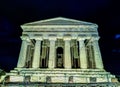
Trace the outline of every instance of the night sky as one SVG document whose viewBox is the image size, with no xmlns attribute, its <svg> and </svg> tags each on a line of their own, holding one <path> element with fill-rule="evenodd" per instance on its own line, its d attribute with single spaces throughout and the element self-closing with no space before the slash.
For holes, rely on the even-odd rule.
<svg viewBox="0 0 120 87">
<path fill-rule="evenodd" d="M 120 3 L 115 0 L 67 0 L 0 0 L 0 68 L 8 72 L 16 67 L 17 62 L 19 54 L 21 43 L 20 37 L 22 33 L 22 29 L 21 29 L 20 25 L 29 22 L 36 21 L 51 18 L 58 17 L 60 16 L 79 20 L 84 21 L 96 23 L 100 26 L 99 27 L 98 29 L 100 37 L 101 37 L 99 42 L 103 60 L 104 65 L 106 70 L 114 74 L 120 74 L 120 21 Z"/>
</svg>

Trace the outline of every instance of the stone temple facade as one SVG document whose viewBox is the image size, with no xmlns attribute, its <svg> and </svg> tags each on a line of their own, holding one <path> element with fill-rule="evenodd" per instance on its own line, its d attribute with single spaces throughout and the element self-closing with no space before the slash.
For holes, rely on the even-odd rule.
<svg viewBox="0 0 120 87">
<path fill-rule="evenodd" d="M 117 82 L 118 84 L 118 82 L 114 75 L 112 75 L 108 72 L 105 71 L 104 68 L 98 43 L 99 38 L 98 31 L 97 32 L 98 25 L 93 23 L 80 21 L 77 20 L 60 17 L 56 18 L 55 18 L 29 23 L 24 24 L 21 26 L 23 30 L 22 37 L 21 35 L 22 43 L 19 58 L 17 66 L 14 70 L 11 70 L 11 72 L 6 74 L 6 77 L 2 83 L 4 83 L 5 87 L 24 87 L 24 85 L 26 85 L 32 87 L 118 87 Z"/>
</svg>

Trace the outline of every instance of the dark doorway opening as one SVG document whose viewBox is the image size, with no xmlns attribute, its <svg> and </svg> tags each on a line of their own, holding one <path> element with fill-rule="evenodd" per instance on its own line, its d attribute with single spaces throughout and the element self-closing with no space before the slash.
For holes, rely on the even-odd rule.
<svg viewBox="0 0 120 87">
<path fill-rule="evenodd" d="M 63 52 L 63 48 L 62 47 L 58 47 L 56 50 L 56 67 L 59 68 L 64 68 L 63 63 L 63 58 L 64 60 L 63 56 L 64 58 Z"/>
</svg>

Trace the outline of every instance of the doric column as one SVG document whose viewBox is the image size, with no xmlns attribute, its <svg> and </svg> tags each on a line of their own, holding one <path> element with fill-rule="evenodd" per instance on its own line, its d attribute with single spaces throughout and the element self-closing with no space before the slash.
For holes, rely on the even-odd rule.
<svg viewBox="0 0 120 87">
<path fill-rule="evenodd" d="M 39 68 L 40 63 L 40 59 L 41 47 L 41 42 L 42 38 L 36 38 L 36 40 L 34 52 L 33 60 L 32 67 L 35 68 Z"/>
<path fill-rule="evenodd" d="M 65 43 L 65 47 L 64 51 L 65 49 L 64 54 L 64 66 L 66 69 L 70 69 L 71 67 L 71 59 L 70 46 L 70 42 L 71 38 L 70 37 L 66 37 L 64 39 Z"/>
<path fill-rule="evenodd" d="M 22 39 L 22 43 L 20 52 L 18 61 L 17 66 L 19 68 L 26 66 L 25 65 L 26 60 L 27 48 L 28 44 L 29 46 L 30 39 L 26 36 L 22 36 L 21 39 Z"/>
<path fill-rule="evenodd" d="M 55 37 L 51 37 L 49 38 L 50 42 L 50 47 L 49 56 L 48 67 L 51 68 L 55 68 L 55 44 L 56 38 Z"/>
<path fill-rule="evenodd" d="M 87 67 L 87 59 L 85 46 L 84 41 L 85 39 L 80 37 L 78 38 L 79 44 L 79 51 L 80 63 L 80 68 L 82 69 L 86 69 Z"/>
<path fill-rule="evenodd" d="M 94 55 L 96 68 L 101 69 L 103 69 L 103 64 L 101 54 L 99 47 L 99 46 L 98 42 L 99 38 L 93 38 L 93 42 L 92 43 L 93 45 Z"/>
</svg>

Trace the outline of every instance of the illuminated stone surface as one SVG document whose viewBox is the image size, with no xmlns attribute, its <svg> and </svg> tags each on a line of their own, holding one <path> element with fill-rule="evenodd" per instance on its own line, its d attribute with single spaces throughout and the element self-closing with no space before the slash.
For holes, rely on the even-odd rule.
<svg viewBox="0 0 120 87">
<path fill-rule="evenodd" d="M 103 65 L 100 51 L 98 43 L 99 37 L 97 29 L 98 28 L 97 24 L 70 19 L 66 18 L 59 17 L 57 18 L 50 19 L 29 23 L 27 23 L 21 26 L 23 30 L 22 37 L 21 35 L 22 41 L 22 43 L 18 62 L 17 67 L 5 76 L 9 76 L 9 82 L 26 82 L 31 83 L 35 82 L 44 83 L 66 83 L 81 84 L 80 87 L 83 84 L 91 83 L 98 84 L 100 83 L 117 82 L 117 80 L 114 75 L 112 75 L 108 72 L 105 71 Z"/>
</svg>

